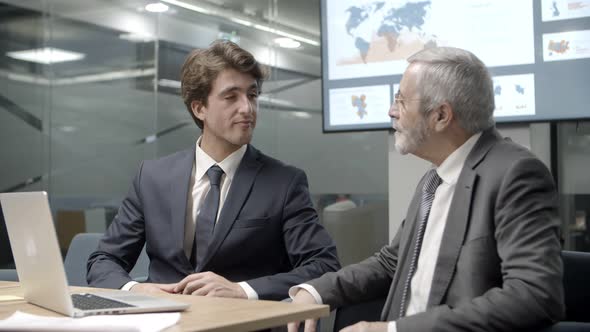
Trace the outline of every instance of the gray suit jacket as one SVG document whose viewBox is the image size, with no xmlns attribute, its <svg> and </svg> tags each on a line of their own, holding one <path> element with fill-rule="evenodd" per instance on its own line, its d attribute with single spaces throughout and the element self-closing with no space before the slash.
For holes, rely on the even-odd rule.
<svg viewBox="0 0 590 332">
<path fill-rule="evenodd" d="M 414 245 L 420 199 L 420 189 L 415 193 L 402 226 L 391 243 L 374 256 L 334 273 L 330 273 L 308 283 L 317 289 L 325 303 L 337 307 L 388 295 L 382 315 L 384 321 L 396 320 L 398 331 L 512 331 L 542 327 L 560 319 L 564 312 L 559 233 L 560 224 L 557 214 L 557 194 L 551 175 L 544 165 L 527 150 L 507 140 L 503 140 L 494 128 L 485 130 L 467 158 L 457 183 L 442 240 L 426 312 L 398 319 L 403 283 L 407 276 L 411 251 Z M 417 188 L 422 188 L 422 180 Z"/>
<path fill-rule="evenodd" d="M 261 299 L 282 299 L 288 297 L 288 290 L 291 286 L 340 268 L 334 243 L 326 231 L 318 222 L 317 214 L 311 202 L 305 173 L 297 168 L 286 165 L 261 153 L 250 145 L 237 170 L 220 215 L 201 269 L 195 271 L 184 251 L 184 233 L 191 174 L 195 156 L 194 148 L 155 160 L 143 162 L 130 190 L 113 222 L 100 242 L 97 250 L 89 257 L 87 279 L 92 287 L 119 288 L 131 280 L 128 273 L 135 263 L 145 242 L 150 261 L 148 282 L 163 283 L 175 283 L 193 272 L 212 271 L 234 282 L 246 281 L 258 294 Z"/>
</svg>

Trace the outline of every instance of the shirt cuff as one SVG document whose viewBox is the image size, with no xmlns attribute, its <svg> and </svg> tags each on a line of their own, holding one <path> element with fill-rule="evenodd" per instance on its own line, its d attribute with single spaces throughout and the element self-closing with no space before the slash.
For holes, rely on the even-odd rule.
<svg viewBox="0 0 590 332">
<path fill-rule="evenodd" d="M 397 332 L 396 323 L 395 321 L 392 321 L 388 323 L 387 332 Z"/>
<path fill-rule="evenodd" d="M 246 293 L 249 300 L 258 300 L 259 298 L 257 292 L 246 282 L 239 282 L 238 284 L 244 291 Z"/>
<path fill-rule="evenodd" d="M 312 296 L 318 305 L 319 304 L 324 304 L 320 295 L 314 287 L 308 284 L 300 284 L 295 286 L 294 286 L 289 289 L 289 296 L 293 299 L 294 299 L 296 292 L 301 288 L 309 292 Z"/>
<path fill-rule="evenodd" d="M 132 287 L 139 283 L 139 282 L 134 281 L 130 281 L 124 285 L 123 286 L 122 288 L 121 286 L 121 290 L 125 291 L 129 291 Z"/>
</svg>

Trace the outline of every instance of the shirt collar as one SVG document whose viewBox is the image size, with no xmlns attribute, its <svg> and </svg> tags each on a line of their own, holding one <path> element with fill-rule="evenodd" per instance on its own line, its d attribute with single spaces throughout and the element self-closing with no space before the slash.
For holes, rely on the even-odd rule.
<svg viewBox="0 0 590 332">
<path fill-rule="evenodd" d="M 437 169 L 437 172 L 445 184 L 454 185 L 457 181 L 459 176 L 467 157 L 473 148 L 482 133 L 480 132 L 473 135 L 465 142 L 458 148 L 449 155 Z"/>
<path fill-rule="evenodd" d="M 196 143 L 195 160 L 196 167 L 195 176 L 195 181 L 199 181 L 205 174 L 210 167 L 216 164 L 223 170 L 227 178 L 232 180 L 240 163 L 244 156 L 247 149 L 247 144 L 245 144 L 228 156 L 222 161 L 218 163 L 200 148 L 201 137 L 200 136 Z"/>
</svg>

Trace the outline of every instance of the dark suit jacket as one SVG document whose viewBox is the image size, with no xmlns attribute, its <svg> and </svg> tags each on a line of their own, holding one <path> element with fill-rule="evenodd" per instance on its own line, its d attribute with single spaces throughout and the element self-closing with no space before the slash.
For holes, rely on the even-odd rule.
<svg viewBox="0 0 590 332">
<path fill-rule="evenodd" d="M 309 283 L 317 289 L 325 303 L 336 307 L 361 301 L 388 296 L 381 316 L 384 321 L 397 320 L 397 331 L 514 331 L 547 325 L 560 319 L 564 313 L 562 278 L 559 235 L 560 223 L 557 217 L 557 194 L 551 175 L 544 165 L 527 150 L 507 140 L 503 140 L 494 128 L 484 131 L 468 157 L 457 182 L 442 240 L 426 311 L 418 314 L 398 319 L 403 284 L 407 276 L 411 250 L 414 245 L 423 178 L 414 195 L 404 222 L 391 244 L 372 257 L 334 273 L 330 273 Z"/>
<path fill-rule="evenodd" d="M 234 282 L 246 281 L 258 294 L 260 299 L 282 299 L 288 297 L 288 290 L 291 286 L 340 268 L 334 243 L 326 231 L 318 222 L 317 214 L 311 202 L 305 173 L 297 168 L 286 165 L 261 153 L 249 145 L 237 170 L 215 228 L 214 234 L 201 271 L 212 271 Z M 191 173 L 195 157 L 195 148 L 157 159 L 143 162 L 118 213 L 95 252 L 89 258 L 87 276 L 89 284 L 96 287 L 119 288 L 131 280 L 128 273 L 133 266 L 144 244 L 150 261 L 148 282 L 163 283 L 174 283 L 195 272 L 184 251 L 184 232 Z"/>
</svg>

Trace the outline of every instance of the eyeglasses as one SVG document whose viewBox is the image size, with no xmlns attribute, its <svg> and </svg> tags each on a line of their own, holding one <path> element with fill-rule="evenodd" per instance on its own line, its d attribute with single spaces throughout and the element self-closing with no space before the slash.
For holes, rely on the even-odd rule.
<svg viewBox="0 0 590 332">
<path fill-rule="evenodd" d="M 405 108 L 404 102 L 417 101 L 421 100 L 420 98 L 408 99 L 402 97 L 399 91 L 398 92 L 394 94 L 394 102 L 397 108 L 400 108 L 400 105 Z"/>
</svg>

